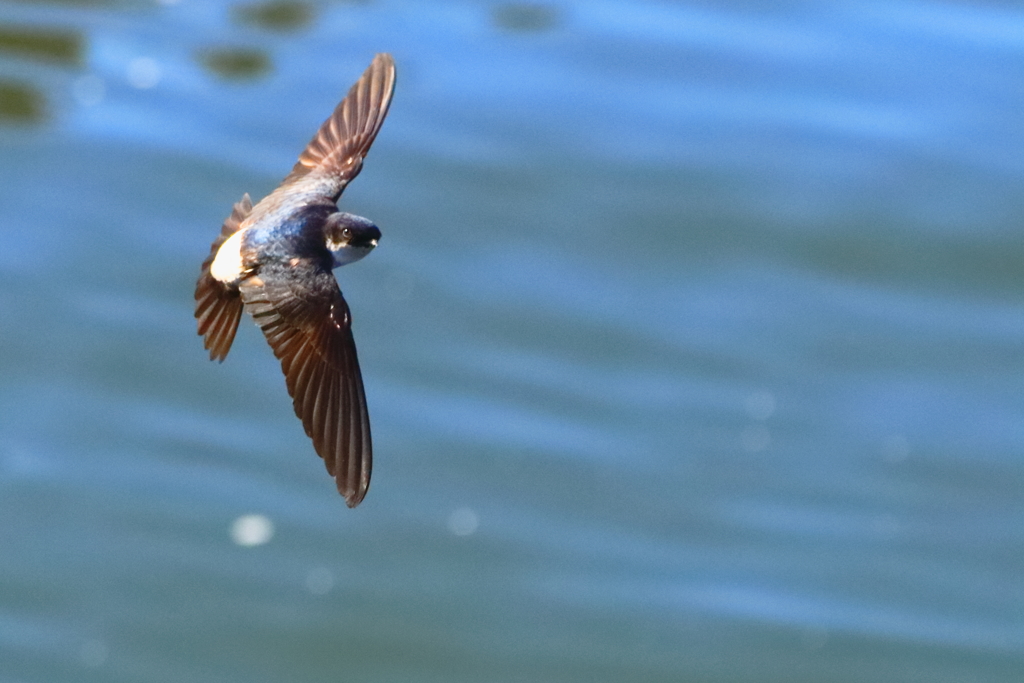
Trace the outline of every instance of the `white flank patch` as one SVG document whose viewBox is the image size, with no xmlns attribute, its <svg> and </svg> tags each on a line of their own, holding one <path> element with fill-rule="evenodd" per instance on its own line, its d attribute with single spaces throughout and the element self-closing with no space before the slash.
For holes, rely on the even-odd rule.
<svg viewBox="0 0 1024 683">
<path fill-rule="evenodd" d="M 241 248 L 241 237 L 244 231 L 239 229 L 221 245 L 213 262 L 210 267 L 210 273 L 217 280 L 226 284 L 234 283 L 242 277 L 243 271 Z"/>
</svg>

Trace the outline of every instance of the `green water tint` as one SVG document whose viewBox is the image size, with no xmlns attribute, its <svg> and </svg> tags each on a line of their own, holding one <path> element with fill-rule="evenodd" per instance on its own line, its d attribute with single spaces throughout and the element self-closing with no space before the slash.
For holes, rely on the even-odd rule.
<svg viewBox="0 0 1024 683">
<path fill-rule="evenodd" d="M 28 83 L 0 80 L 0 121 L 12 123 L 36 123 L 45 119 L 46 113 L 46 103 L 44 94 Z"/>
<path fill-rule="evenodd" d="M 235 6 L 232 10 L 232 14 L 239 23 L 250 25 L 270 30 L 285 32 L 297 31 L 309 25 L 315 17 L 315 11 L 313 5 L 309 3 L 285 0 Z"/>
<path fill-rule="evenodd" d="M 80 32 L 55 29 L 44 29 L 25 27 L 17 27 L 0 24 L 0 54 L 27 58 L 44 62 L 53 63 L 69 66 L 78 66 L 82 64 L 85 50 L 85 38 Z"/>
<path fill-rule="evenodd" d="M 537 3 L 510 3 L 496 5 L 492 11 L 492 17 L 496 26 L 509 31 L 526 33 L 550 30 L 557 26 L 560 16 L 556 6 Z"/>
<path fill-rule="evenodd" d="M 267 75 L 272 69 L 272 62 L 270 56 L 264 51 L 253 48 L 229 48 L 210 49 L 199 53 L 197 59 L 209 71 L 222 78 L 230 80 L 251 80 Z"/>
</svg>

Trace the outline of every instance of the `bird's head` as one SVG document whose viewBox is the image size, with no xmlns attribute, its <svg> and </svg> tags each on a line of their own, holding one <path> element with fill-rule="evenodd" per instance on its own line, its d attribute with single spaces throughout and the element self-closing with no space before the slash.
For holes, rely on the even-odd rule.
<svg viewBox="0 0 1024 683">
<path fill-rule="evenodd" d="M 381 236 L 379 228 L 368 219 L 344 212 L 337 212 L 330 215 L 324 223 L 324 234 L 326 246 L 333 256 L 334 260 L 334 268 L 357 261 L 367 255 L 377 244 Z"/>
</svg>

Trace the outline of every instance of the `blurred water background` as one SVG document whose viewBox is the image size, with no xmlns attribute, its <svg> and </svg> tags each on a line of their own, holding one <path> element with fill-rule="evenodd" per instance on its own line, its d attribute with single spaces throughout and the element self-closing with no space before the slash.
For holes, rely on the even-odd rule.
<svg viewBox="0 0 1024 683">
<path fill-rule="evenodd" d="M 0 0 L 0 681 L 321 681 L 1020 682 L 1024 674 L 1024 13 L 1017 3 L 936 1 L 720 2 L 275 1 Z M 243 192 L 267 194 L 376 51 L 394 53 L 400 73 L 392 113 L 342 207 L 374 219 L 385 234 L 375 254 L 336 273 L 352 308 L 377 448 L 373 485 L 362 507 L 347 510 L 293 414 L 276 359 L 248 318 L 225 364 L 209 363 L 192 321 L 194 278 L 222 221 Z"/>
</svg>

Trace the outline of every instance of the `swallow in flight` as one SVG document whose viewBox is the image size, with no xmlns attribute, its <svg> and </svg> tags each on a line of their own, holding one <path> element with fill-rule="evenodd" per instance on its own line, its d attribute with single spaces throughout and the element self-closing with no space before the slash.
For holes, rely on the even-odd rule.
<svg viewBox="0 0 1024 683">
<path fill-rule="evenodd" d="M 295 412 L 350 508 L 360 504 L 367 491 L 371 474 L 372 450 L 367 406 L 351 328 L 351 313 L 332 272 L 334 268 L 362 259 L 377 245 L 382 233 L 369 219 L 339 211 L 337 203 L 344 189 L 360 172 L 364 159 L 387 114 L 395 83 L 395 67 L 391 55 L 379 53 L 300 155 L 291 172 L 274 191 L 254 206 L 246 193 L 232 209 L 202 266 L 195 292 L 198 331 L 211 358 L 222 362 L 229 352 L 244 308 L 256 321 L 281 364 Z"/>
</svg>

